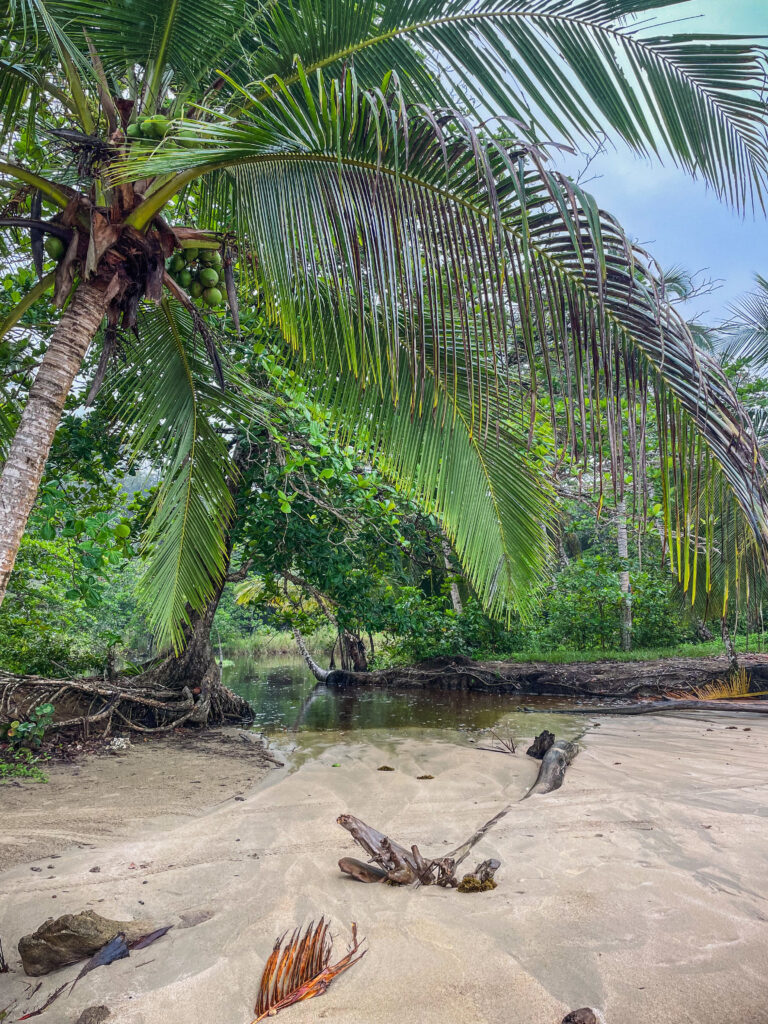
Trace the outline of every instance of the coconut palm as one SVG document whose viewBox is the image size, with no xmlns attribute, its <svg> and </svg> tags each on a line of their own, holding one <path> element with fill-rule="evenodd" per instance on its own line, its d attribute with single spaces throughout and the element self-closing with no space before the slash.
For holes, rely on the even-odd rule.
<svg viewBox="0 0 768 1024">
<path fill-rule="evenodd" d="M 176 523 L 174 539 L 158 546 L 152 603 L 163 635 L 181 643 L 184 623 L 211 600 L 225 573 L 232 468 L 200 418 L 202 383 L 189 352 L 203 341 L 223 381 L 205 318 L 165 266 L 172 252 L 222 249 L 230 301 L 234 303 L 233 251 L 241 295 L 259 295 L 293 349 L 327 367 L 328 400 L 336 413 L 365 428 L 372 445 L 408 443 L 391 459 L 438 508 L 485 601 L 502 607 L 516 596 L 516 565 L 537 566 L 535 530 L 499 531 L 506 509 L 535 509 L 524 474 L 510 470 L 511 437 L 530 430 L 539 374 L 568 407 L 568 448 L 575 459 L 599 450 L 623 496 L 622 400 L 641 407 L 655 394 L 670 481 L 665 493 L 669 532 L 686 538 L 702 528 L 687 512 L 691 485 L 678 439 L 683 428 L 704 448 L 709 474 L 723 479 L 761 550 L 768 540 L 759 462 L 744 414 L 714 361 L 697 351 L 683 320 L 665 303 L 657 269 L 582 189 L 549 168 L 547 138 L 569 143 L 607 131 L 639 153 L 665 153 L 739 209 L 762 205 L 768 173 L 765 109 L 761 97 L 766 51 L 739 39 L 662 34 L 641 16 L 677 5 L 659 0 L 362 0 L 305 0 L 300 4 L 213 0 L 202 10 L 190 0 L 4 0 L 0 57 L 0 142 L 15 155 L 0 161 L 10 227 L 27 226 L 42 278 L 4 327 L 9 330 L 49 289 L 62 312 L 9 446 L 0 480 L 0 595 L 2 599 L 65 400 L 95 338 L 101 346 L 97 385 L 125 330 L 134 330 L 151 400 L 139 405 L 139 438 L 166 440 L 172 463 L 156 503 L 160 521 Z M 460 436 L 471 442 L 473 465 L 482 469 L 492 510 L 481 526 L 497 533 L 491 553 L 456 505 L 462 489 L 443 485 Z M 60 239 L 55 269 L 43 275 L 41 247 L 44 236 Z M 629 418 L 631 458 L 644 462 L 643 438 Z M 607 402 L 606 444 L 589 407 Z M 143 300 L 161 303 L 162 327 L 145 312 Z M 46 167 L 35 162 L 34 139 L 43 140 Z M 467 466 L 457 455 L 457 480 Z"/>
</svg>

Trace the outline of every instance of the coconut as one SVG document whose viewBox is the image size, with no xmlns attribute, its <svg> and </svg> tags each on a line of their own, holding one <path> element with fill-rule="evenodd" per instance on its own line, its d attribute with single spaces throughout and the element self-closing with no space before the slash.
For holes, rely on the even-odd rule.
<svg viewBox="0 0 768 1024">
<path fill-rule="evenodd" d="M 183 251 L 187 264 L 194 263 L 198 258 L 199 254 L 199 250 L 196 248 L 185 248 Z"/>
<path fill-rule="evenodd" d="M 216 270 L 209 267 L 205 267 L 199 271 L 199 278 L 205 289 L 206 288 L 212 288 L 218 284 L 219 276 Z"/>
<path fill-rule="evenodd" d="M 192 272 L 188 269 L 184 269 L 179 273 L 177 278 L 178 282 L 182 287 L 187 288 L 191 285 L 193 279 Z"/>
<path fill-rule="evenodd" d="M 199 280 L 196 279 L 192 281 L 189 290 L 189 292 L 192 297 L 196 299 L 201 297 L 204 291 L 203 286 Z"/>
<path fill-rule="evenodd" d="M 45 242 L 44 247 L 46 252 L 53 260 L 57 261 L 61 259 L 66 249 L 65 243 L 59 238 L 57 236 L 49 235 Z"/>
<path fill-rule="evenodd" d="M 184 257 L 181 253 L 175 253 L 171 259 L 170 264 L 170 269 L 172 273 L 177 274 L 186 268 L 186 261 Z"/>
<path fill-rule="evenodd" d="M 218 250 L 202 250 L 200 254 L 200 260 L 204 265 L 216 268 L 221 267 L 222 259 Z"/>
<path fill-rule="evenodd" d="M 220 305 L 223 297 L 221 291 L 215 287 L 209 287 L 203 293 L 203 299 L 206 305 L 213 307 Z"/>
<path fill-rule="evenodd" d="M 144 135 L 157 139 L 162 139 L 170 127 L 170 121 L 162 115 L 156 115 L 145 120 L 142 126 L 142 131 Z"/>
<path fill-rule="evenodd" d="M 133 139 L 140 138 L 142 134 L 141 126 L 136 122 L 132 122 L 127 126 L 126 130 L 126 134 L 128 137 Z"/>
</svg>

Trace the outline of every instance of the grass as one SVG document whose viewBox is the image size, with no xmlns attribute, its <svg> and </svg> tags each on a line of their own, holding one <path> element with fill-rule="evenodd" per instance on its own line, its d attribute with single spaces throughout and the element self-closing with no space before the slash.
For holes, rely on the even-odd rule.
<svg viewBox="0 0 768 1024">
<path fill-rule="evenodd" d="M 669 647 L 649 648 L 640 648 L 629 651 L 605 649 L 579 650 L 569 649 L 541 651 L 529 650 L 524 652 L 495 655 L 489 652 L 482 657 L 488 660 L 496 658 L 521 663 L 538 661 L 555 664 L 581 663 L 603 661 L 638 662 L 657 660 L 668 658 L 702 658 L 723 655 L 725 651 L 721 639 L 698 643 L 685 643 Z M 735 650 L 739 653 L 747 653 L 746 637 L 733 637 Z M 756 637 L 751 635 L 749 645 L 749 654 L 764 650 L 764 644 L 756 644 Z"/>
<path fill-rule="evenodd" d="M 268 657 L 276 655 L 295 655 L 299 653 L 292 633 L 286 630 L 277 630 L 265 626 L 257 629 L 245 636 L 241 636 L 223 645 L 227 656 L 247 655 L 255 657 Z M 329 627 L 322 627 L 305 637 L 308 648 L 314 654 L 329 655 L 332 647 L 337 638 L 335 630 Z"/>
</svg>

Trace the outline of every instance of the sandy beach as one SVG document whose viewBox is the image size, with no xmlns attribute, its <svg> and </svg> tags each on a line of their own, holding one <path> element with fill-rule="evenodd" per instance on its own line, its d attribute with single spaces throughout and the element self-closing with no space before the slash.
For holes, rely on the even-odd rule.
<svg viewBox="0 0 768 1024">
<path fill-rule="evenodd" d="M 539 767 L 521 751 L 513 757 L 415 736 L 390 741 L 338 742 L 296 769 L 249 770 L 240 777 L 238 794 L 162 819 L 121 817 L 120 827 L 98 839 L 82 827 L 78 839 L 96 846 L 70 848 L 55 859 L 16 864 L 0 874 L 0 934 L 12 973 L 0 977 L 0 1009 L 17 999 L 10 1021 L 40 1004 L 52 989 L 77 976 L 78 966 L 47 976 L 33 999 L 16 952 L 17 940 L 51 916 L 90 908 L 115 919 L 141 919 L 175 928 L 151 948 L 91 973 L 36 1020 L 74 1024 L 84 1007 L 106 1004 L 118 1024 L 249 1024 L 265 959 L 278 935 L 323 914 L 333 920 L 337 954 L 345 950 L 352 920 L 367 939 L 369 954 L 321 997 L 282 1012 L 284 1021 L 340 1024 L 558 1024 L 569 1010 L 591 1005 L 613 1024 L 767 1024 L 768 986 L 765 975 L 768 901 L 768 722 L 755 716 L 669 716 L 636 719 L 606 718 L 590 724 L 561 790 L 517 805 L 477 847 L 469 863 L 492 856 L 502 860 L 496 891 L 471 896 L 434 888 L 413 889 L 361 884 L 338 873 L 338 857 L 360 853 L 335 819 L 346 811 L 431 855 L 456 846 L 500 808 L 524 795 Z M 44 786 L 0 790 L 4 822 L 23 832 L 22 816 L 49 799 L 49 836 L 54 837 L 56 810 Z M 162 778 L 151 784 L 162 806 Z"/>
</svg>

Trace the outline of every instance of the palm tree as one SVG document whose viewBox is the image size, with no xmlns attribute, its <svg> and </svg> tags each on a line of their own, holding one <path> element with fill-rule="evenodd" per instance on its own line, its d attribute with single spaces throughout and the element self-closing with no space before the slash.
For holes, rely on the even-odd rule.
<svg viewBox="0 0 768 1024">
<path fill-rule="evenodd" d="M 568 143 L 608 131 L 638 152 L 666 153 L 739 209 L 761 205 L 768 176 L 765 108 L 760 97 L 767 59 L 761 46 L 727 38 L 663 35 L 638 16 L 677 4 L 653 0 L 437 0 L 364 2 L 309 0 L 300 6 L 214 0 L 201 11 L 191 0 L 104 2 L 88 0 L 5 0 L 0 55 L 0 143 L 18 153 L 35 137 L 44 139 L 47 167 L 8 158 L 0 162 L 10 206 L 32 197 L 29 217 L 5 217 L 8 226 L 28 226 L 37 263 L 44 234 L 63 240 L 64 255 L 4 326 L 10 329 L 51 288 L 62 312 L 8 449 L 0 482 L 0 596 L 2 600 L 63 405 L 94 338 L 101 344 L 99 379 L 118 344 L 118 329 L 136 329 L 148 349 L 138 348 L 151 421 L 140 437 L 163 436 L 173 457 L 157 503 L 157 529 L 174 529 L 174 540 L 156 545 L 155 621 L 177 645 L 225 578 L 233 467 L 199 414 L 209 386 L 191 366 L 189 337 L 212 335 L 189 297 L 164 269 L 173 250 L 215 246 L 237 254 L 241 295 L 259 290 L 269 315 L 296 351 L 322 363 L 333 410 L 364 426 L 373 445 L 397 443 L 399 428 L 415 447 L 392 452 L 392 463 L 441 508 L 449 537 L 488 605 L 502 607 L 521 593 L 516 566 L 537 568 L 535 529 L 508 535 L 514 546 L 489 552 L 445 481 L 445 453 L 459 451 L 456 429 L 472 442 L 475 470 L 500 482 L 507 510 L 516 508 L 524 474 L 515 473 L 503 435 L 524 436 L 535 412 L 536 372 L 541 372 L 568 405 L 568 447 L 575 459 L 599 449 L 623 498 L 622 396 L 642 405 L 655 394 L 669 479 L 665 495 L 669 532 L 685 539 L 703 528 L 689 513 L 691 480 L 678 440 L 684 430 L 706 451 L 706 471 L 725 482 L 761 551 L 768 541 L 762 474 L 747 420 L 714 362 L 697 351 L 685 323 L 664 302 L 657 269 L 583 190 L 549 168 L 547 137 Z M 605 446 L 589 407 L 603 399 L 608 409 Z M 631 438 L 631 458 L 643 462 L 643 437 Z M 145 311 L 143 299 L 160 302 L 161 322 Z M 485 522 L 497 530 L 505 511 L 497 506 Z M 431 431 L 426 457 L 418 431 Z"/>
</svg>

